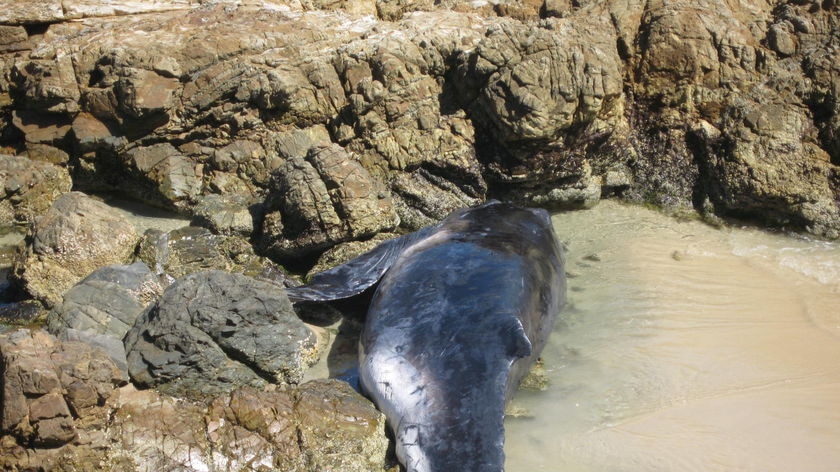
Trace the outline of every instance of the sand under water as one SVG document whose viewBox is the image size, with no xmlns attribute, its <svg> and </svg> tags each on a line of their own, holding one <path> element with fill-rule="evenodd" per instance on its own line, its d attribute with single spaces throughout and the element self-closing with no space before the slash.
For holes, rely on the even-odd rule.
<svg viewBox="0 0 840 472">
<path fill-rule="evenodd" d="M 550 383 L 547 391 L 520 391 L 512 405 L 528 415 L 506 419 L 507 472 L 556 471 L 642 472 L 663 471 L 836 471 L 840 465 L 840 245 L 749 229 L 717 229 L 696 221 L 680 221 L 647 209 L 606 201 L 591 210 L 557 214 L 553 219 L 560 239 L 567 243 L 568 303 L 542 356 Z"/>
</svg>

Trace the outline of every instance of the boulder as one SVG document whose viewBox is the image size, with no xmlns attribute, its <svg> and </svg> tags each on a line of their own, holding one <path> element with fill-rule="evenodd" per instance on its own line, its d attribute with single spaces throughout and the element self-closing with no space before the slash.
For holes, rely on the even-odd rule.
<svg viewBox="0 0 840 472">
<path fill-rule="evenodd" d="M 806 228 L 812 233 L 834 239 L 840 238 L 840 204 L 833 196 L 840 180 L 840 171 L 831 164 L 829 154 L 812 142 L 803 141 L 801 136 L 809 134 L 805 127 L 811 126 L 801 108 L 785 104 L 748 101 L 727 110 L 724 132 L 718 134 L 706 128 L 697 130 L 709 147 L 706 171 L 710 179 L 711 199 L 717 213 L 761 221 L 776 226 Z"/>
<path fill-rule="evenodd" d="M 0 355 L 2 399 L 0 421 L 0 435 L 10 435 L 18 445 L 35 447 L 52 448 L 61 446 L 77 439 L 75 420 L 102 406 L 112 395 L 115 387 L 125 384 L 127 379 L 102 350 L 79 342 L 60 342 L 45 332 L 22 329 L 0 336 Z"/>
<path fill-rule="evenodd" d="M 127 374 L 126 355 L 122 339 L 146 307 L 160 296 L 163 290 L 157 276 L 141 261 L 130 265 L 119 265 L 109 266 L 96 270 L 65 293 L 62 303 L 56 306 L 47 317 L 47 326 L 50 332 L 62 340 L 82 341 L 103 348 L 111 357 L 117 366 Z"/>
<path fill-rule="evenodd" d="M 183 396 L 204 396 L 232 390 L 240 385 L 263 386 L 268 382 L 286 384 L 298 383 L 307 367 L 317 361 L 320 354 L 317 349 L 315 335 L 297 317 L 282 287 L 245 276 L 217 271 L 206 271 L 192 274 L 179 279 L 166 289 L 162 297 L 143 314 L 125 337 L 129 371 L 134 382 L 143 387 L 156 386 L 164 391 Z"/>
<path fill-rule="evenodd" d="M 553 19 L 542 22 L 536 27 L 516 21 L 504 21 L 491 26 L 477 48 L 475 60 L 469 63 L 469 70 L 463 72 L 481 87 L 476 98 L 475 108 L 489 123 L 502 142 L 535 141 L 551 142 L 561 138 L 574 127 L 585 127 L 598 120 L 623 118 L 612 113 L 624 102 L 622 86 L 622 67 L 620 58 L 615 48 L 616 39 L 607 18 L 589 17 L 578 19 Z"/>
<path fill-rule="evenodd" d="M 263 225 L 261 239 L 266 252 L 281 257 L 298 256 L 325 248 L 338 242 L 372 236 L 378 232 L 395 228 L 399 222 L 387 188 L 338 145 L 311 149 L 305 159 L 297 158 L 290 159 L 275 174 L 274 192 L 266 203 L 267 213 Z"/>
<path fill-rule="evenodd" d="M 79 192 L 68 192 L 59 197 L 33 226 L 24 251 L 13 267 L 12 280 L 35 298 L 51 307 L 60 303 L 65 292 L 82 279 L 98 268 L 113 264 L 123 264 L 132 258 L 136 244 L 139 238 L 133 225 L 120 213 L 103 203 Z"/>
<path fill-rule="evenodd" d="M 36 217 L 46 212 L 57 198 L 71 189 L 72 184 L 69 173 L 65 168 L 46 162 L 34 161 L 21 156 L 0 155 L 0 216 L 3 221 L 29 224 L 34 222 Z"/>
<path fill-rule="evenodd" d="M 214 234 L 209 229 L 195 226 L 186 226 L 166 232 L 154 229 L 147 230 L 138 246 L 138 258 L 146 264 L 167 283 L 192 273 L 208 270 L 218 270 L 242 273 L 249 276 L 283 284 L 287 283 L 287 275 L 283 268 L 266 258 L 256 255 L 250 243 L 241 236 L 234 235 Z"/>
</svg>

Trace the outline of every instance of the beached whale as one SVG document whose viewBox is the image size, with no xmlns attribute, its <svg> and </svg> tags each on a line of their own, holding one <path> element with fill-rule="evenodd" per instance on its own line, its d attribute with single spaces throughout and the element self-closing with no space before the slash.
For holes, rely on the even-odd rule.
<svg viewBox="0 0 840 472">
<path fill-rule="evenodd" d="M 504 470 L 504 413 L 506 404 L 543 348 L 565 299 L 563 252 L 554 233 L 547 211 L 525 208 L 505 203 L 491 202 L 478 207 L 455 211 L 440 223 L 384 243 L 356 259 L 314 276 L 310 284 L 288 290 L 292 301 L 325 301 L 353 297 L 378 283 L 371 301 L 360 341 L 360 382 L 363 390 L 385 414 L 395 438 L 397 457 L 409 472 L 488 472 Z"/>
</svg>

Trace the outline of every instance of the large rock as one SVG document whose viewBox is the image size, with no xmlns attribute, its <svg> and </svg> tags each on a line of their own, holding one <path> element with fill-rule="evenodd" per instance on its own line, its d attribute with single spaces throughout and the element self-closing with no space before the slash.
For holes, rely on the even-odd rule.
<svg viewBox="0 0 840 472">
<path fill-rule="evenodd" d="M 264 247 L 268 252 L 281 257 L 295 256 L 322 249 L 346 240 L 369 237 L 381 231 L 395 228 L 399 222 L 387 188 L 339 146 L 334 145 L 330 147 L 312 149 L 305 159 L 290 159 L 276 174 L 276 193 L 267 204 L 269 211 L 265 218 L 262 237 Z"/>
<path fill-rule="evenodd" d="M 46 212 L 57 198 L 71 189 L 72 184 L 69 173 L 66 169 L 50 163 L 35 161 L 19 156 L 0 155 L 0 219 L 6 222 L 33 223 L 36 217 Z"/>
<path fill-rule="evenodd" d="M 314 334 L 297 317 L 284 291 L 280 286 L 241 275 L 215 271 L 206 271 L 189 275 L 178 280 L 166 289 L 162 297 L 143 314 L 125 337 L 129 371 L 134 382 L 145 387 L 156 386 L 174 394 L 199 397 L 232 390 L 242 385 L 263 386 L 268 382 L 287 384 L 300 382 L 306 368 L 317 361 L 319 355 Z"/>
<path fill-rule="evenodd" d="M 477 49 L 468 74 L 481 85 L 475 106 L 491 124 L 502 143 L 526 140 L 549 142 L 562 138 L 572 127 L 587 127 L 597 119 L 621 120 L 623 116 L 615 113 L 617 107 L 623 108 L 622 67 L 608 18 L 585 17 L 581 18 L 548 20 L 535 27 L 516 21 L 501 22 L 490 27 Z"/>
<path fill-rule="evenodd" d="M 830 155 L 812 142 L 803 142 L 801 137 L 809 132 L 804 127 L 812 126 L 801 109 L 791 105 L 748 101 L 727 111 L 725 132 L 721 133 L 707 126 L 697 130 L 710 148 L 706 171 L 710 181 L 712 202 L 719 213 L 767 222 L 777 226 L 806 228 L 813 233 L 835 239 L 840 237 L 840 205 L 834 196 L 840 179 L 838 168 L 830 163 Z"/>
<path fill-rule="evenodd" d="M 208 194 L 238 195 L 248 202 L 268 202 L 268 215 L 254 236 L 276 256 L 293 256 L 390 229 L 392 224 L 348 226 L 342 207 L 329 181 L 311 154 L 340 145 L 349 166 L 361 165 L 370 184 L 384 189 L 402 226 L 413 230 L 454 209 L 492 196 L 557 206 L 594 204 L 601 193 L 672 207 L 764 218 L 832 237 L 837 226 L 837 167 L 840 163 L 837 67 L 838 3 L 831 1 L 629 1 L 505 0 L 489 2 L 398 0 L 275 2 L 109 2 L 103 5 L 81 0 L 61 2 L 18 2 L 0 16 L 0 146 L 42 160 L 69 165 L 76 189 L 117 191 L 192 215 Z M 750 165 L 731 165 L 719 173 L 719 160 L 738 161 L 756 141 L 740 131 L 739 110 L 751 103 L 779 106 L 803 117 L 801 146 L 791 148 L 789 160 L 766 142 L 755 149 L 769 153 L 762 166 L 785 174 L 783 167 L 801 167 L 795 186 L 759 192 L 786 194 L 771 205 L 750 204 L 743 212 L 723 195 L 726 181 L 752 180 Z M 728 141 L 720 147 L 695 132 L 709 125 Z M 314 191 L 312 198 L 294 203 L 300 188 Z M 228 214 L 244 217 L 244 207 L 232 206 Z M 826 164 L 812 165 L 827 155 Z"/>
<path fill-rule="evenodd" d="M 32 227 L 25 251 L 15 263 L 13 270 L 13 280 L 35 298 L 50 306 L 54 306 L 61 302 L 63 294 L 80 280 L 98 268 L 113 264 L 126 263 L 132 258 L 138 238 L 135 228 L 124 216 L 105 204 L 78 191 L 62 194 Z"/>
<path fill-rule="evenodd" d="M 147 306 L 158 298 L 163 290 L 157 276 L 142 261 L 129 265 L 108 266 L 95 271 L 69 290 L 64 296 L 62 301 L 48 316 L 47 325 L 50 332 L 62 340 L 75 340 L 102 347 L 110 356 L 117 366 L 127 374 L 127 364 L 123 338 Z"/>
<path fill-rule="evenodd" d="M 458 208 L 478 203 L 484 199 L 487 191 L 481 163 L 476 153 L 474 128 L 463 106 L 459 88 L 460 78 L 455 78 L 455 58 L 472 50 L 481 40 L 489 23 L 478 17 L 440 11 L 435 13 L 417 12 L 405 16 L 396 27 L 379 28 L 340 49 L 337 67 L 347 92 L 349 105 L 333 128 L 338 141 L 360 156 L 360 161 L 373 175 L 389 182 L 401 224 L 410 229 L 417 229 Z"/>
<path fill-rule="evenodd" d="M 75 420 L 101 407 L 112 395 L 115 387 L 126 383 L 127 379 L 102 350 L 80 342 L 60 342 L 43 331 L 20 330 L 0 336 L 0 356 L 2 399 L 0 403 L 0 435 L 10 435 L 18 445 L 24 446 L 54 448 L 74 441 L 78 438 Z"/>
</svg>

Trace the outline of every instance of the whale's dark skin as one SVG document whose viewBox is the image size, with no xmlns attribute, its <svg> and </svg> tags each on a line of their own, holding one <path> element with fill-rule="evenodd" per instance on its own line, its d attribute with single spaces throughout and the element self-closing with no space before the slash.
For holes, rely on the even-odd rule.
<svg viewBox="0 0 840 472">
<path fill-rule="evenodd" d="M 309 285 L 289 289 L 290 299 L 324 301 L 352 297 L 377 283 L 360 341 L 360 380 L 362 388 L 384 413 L 395 437 L 397 457 L 409 472 L 502 471 L 504 466 L 504 413 L 506 404 L 544 346 L 565 298 L 563 253 L 546 212 L 493 201 L 482 206 L 456 211 L 437 225 L 392 240 L 347 263 L 316 275 Z"/>
</svg>

